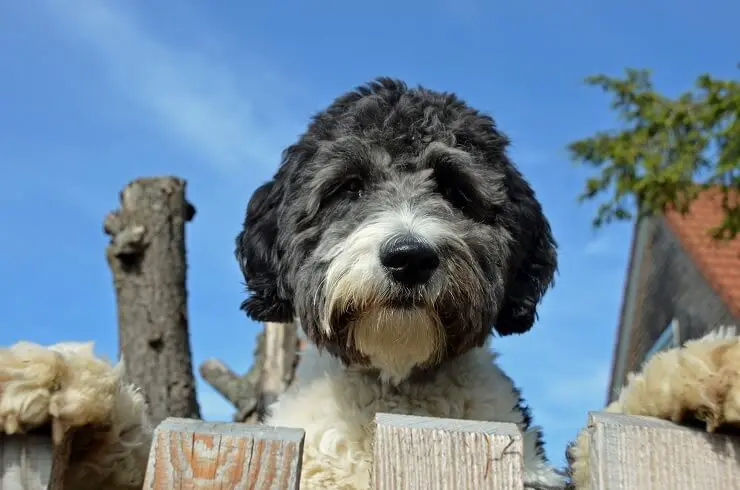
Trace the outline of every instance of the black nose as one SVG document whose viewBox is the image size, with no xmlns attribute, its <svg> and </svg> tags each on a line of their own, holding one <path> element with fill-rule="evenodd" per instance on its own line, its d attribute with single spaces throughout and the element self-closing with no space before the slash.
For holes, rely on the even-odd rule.
<svg viewBox="0 0 740 490">
<path fill-rule="evenodd" d="M 380 248 L 380 261 L 394 280 L 407 286 L 413 286 L 427 282 L 434 271 L 439 265 L 439 257 L 433 248 L 428 244 L 412 236 L 405 236 L 400 238 L 393 238 L 389 240 Z"/>
</svg>

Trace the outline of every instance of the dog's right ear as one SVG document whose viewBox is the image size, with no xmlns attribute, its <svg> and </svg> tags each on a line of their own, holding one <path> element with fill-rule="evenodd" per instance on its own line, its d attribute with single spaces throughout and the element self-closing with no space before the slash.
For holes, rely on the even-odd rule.
<svg viewBox="0 0 740 490">
<path fill-rule="evenodd" d="M 510 259 L 514 264 L 511 276 L 506 287 L 506 294 L 494 328 L 502 336 L 523 333 L 531 329 L 537 317 L 537 308 L 547 290 L 551 287 L 557 268 L 557 245 L 552 234 L 551 227 L 533 190 L 517 171 L 511 166 L 509 188 L 511 200 L 511 215 L 508 220 L 513 224 L 511 233 L 515 240 L 514 251 Z"/>
<path fill-rule="evenodd" d="M 257 188 L 249 201 L 242 230 L 236 238 L 236 257 L 244 276 L 249 297 L 240 306 L 252 320 L 263 322 L 281 322 L 285 323 L 293 321 L 293 303 L 281 286 L 279 279 L 279 255 L 277 251 L 278 218 L 281 196 L 274 179 Z"/>
</svg>

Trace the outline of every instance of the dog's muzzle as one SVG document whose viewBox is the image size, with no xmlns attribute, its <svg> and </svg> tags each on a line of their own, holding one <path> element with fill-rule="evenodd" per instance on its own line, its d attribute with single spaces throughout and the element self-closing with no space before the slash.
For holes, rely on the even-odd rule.
<svg viewBox="0 0 740 490">
<path fill-rule="evenodd" d="M 423 240 L 411 234 L 407 234 L 393 237 L 384 242 L 379 251 L 380 262 L 390 277 L 397 283 L 409 288 L 425 284 L 430 279 L 440 263 L 439 256 L 432 246 Z"/>
</svg>

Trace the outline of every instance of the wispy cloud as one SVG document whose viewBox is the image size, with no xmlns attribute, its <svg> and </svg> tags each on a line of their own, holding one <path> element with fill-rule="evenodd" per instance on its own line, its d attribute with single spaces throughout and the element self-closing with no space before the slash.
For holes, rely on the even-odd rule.
<svg viewBox="0 0 740 490">
<path fill-rule="evenodd" d="M 229 66 L 218 62 L 203 49 L 188 50 L 169 44 L 146 28 L 136 12 L 113 0 L 104 2 L 84 0 L 73 4 L 62 0 L 48 0 L 55 25 L 65 30 L 66 34 L 80 40 L 94 53 L 115 86 L 131 101 L 146 112 L 146 119 L 153 120 L 164 133 L 223 172 L 231 173 L 236 169 L 247 170 L 262 166 L 274 167 L 281 146 L 272 133 L 264 128 L 271 125 L 264 120 L 273 112 L 273 98 L 264 92 L 281 86 L 266 73 L 242 75 Z"/>
</svg>

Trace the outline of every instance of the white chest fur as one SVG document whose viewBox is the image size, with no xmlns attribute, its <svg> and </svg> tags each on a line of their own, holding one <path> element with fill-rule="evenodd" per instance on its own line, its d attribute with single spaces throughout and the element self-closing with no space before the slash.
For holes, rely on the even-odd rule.
<svg viewBox="0 0 740 490">
<path fill-rule="evenodd" d="M 373 421 L 377 411 L 425 416 L 518 423 L 524 432 L 525 478 L 529 483 L 556 486 L 563 485 L 563 478 L 546 463 L 536 449 L 537 427 L 524 427 L 524 417 L 519 408 L 519 395 L 511 381 L 495 363 L 496 355 L 487 347 L 476 349 L 441 367 L 432 381 L 418 383 L 404 383 L 398 386 L 391 386 L 356 370 L 346 368 L 336 359 L 309 346 L 302 354 L 295 381 L 273 406 L 267 424 L 303 428 L 306 432 L 302 481 L 302 488 L 315 488 L 365 490 L 370 488 L 370 474 L 372 466 Z"/>
</svg>

